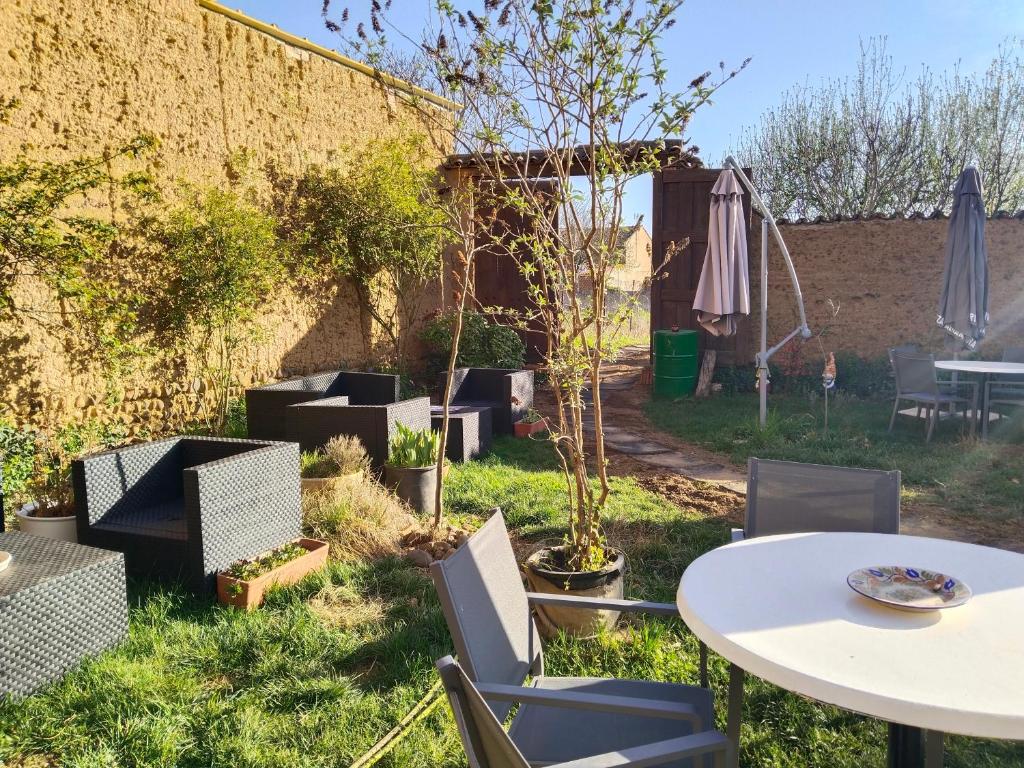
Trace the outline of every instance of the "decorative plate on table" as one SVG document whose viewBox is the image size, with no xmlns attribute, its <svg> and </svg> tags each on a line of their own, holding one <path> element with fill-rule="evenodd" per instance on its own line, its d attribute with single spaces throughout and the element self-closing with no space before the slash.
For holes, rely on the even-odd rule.
<svg viewBox="0 0 1024 768">
<path fill-rule="evenodd" d="M 4 571 L 11 563 L 12 557 L 9 552 L 4 551 L 0 551 L 0 572 Z"/>
<path fill-rule="evenodd" d="M 906 610 L 923 611 L 954 607 L 966 603 L 972 596 L 972 590 L 958 579 L 942 573 L 925 569 L 899 566 L 875 566 L 856 570 L 848 575 L 847 582 L 852 589 L 864 596 L 890 606 Z"/>
</svg>

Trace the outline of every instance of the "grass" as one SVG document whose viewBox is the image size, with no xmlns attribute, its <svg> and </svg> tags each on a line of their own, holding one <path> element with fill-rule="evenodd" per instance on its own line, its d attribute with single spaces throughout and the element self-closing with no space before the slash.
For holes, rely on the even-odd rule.
<svg viewBox="0 0 1024 768">
<path fill-rule="evenodd" d="M 770 395 L 768 427 L 762 431 L 757 426 L 758 403 L 756 394 L 722 395 L 704 400 L 649 401 L 645 413 L 657 428 L 720 453 L 743 465 L 750 456 L 764 458 L 883 469 L 900 469 L 906 497 L 939 505 L 952 511 L 998 518 L 1020 517 L 1024 512 L 1024 419 L 1007 420 L 990 430 L 990 439 L 984 442 L 961 437 L 958 423 L 940 423 L 930 444 L 925 445 L 923 422 L 899 415 L 892 435 L 887 432 L 892 401 L 856 399 L 847 395 L 829 399 L 829 433 L 823 431 L 823 398 L 804 395 Z"/>
<path fill-rule="evenodd" d="M 452 649 L 429 577 L 396 557 L 373 561 L 331 562 L 326 570 L 291 588 L 273 590 L 264 609 L 247 614 L 144 582 L 131 584 L 131 628 L 127 642 L 68 675 L 63 681 L 25 700 L 0 703 L 0 761 L 6 766 L 241 768 L 311 767 L 347 768 L 411 708 L 434 681 L 433 660 Z M 743 766 L 860 768 L 884 763 L 885 727 L 879 722 L 810 702 L 755 680 L 748 680 L 742 756 Z M 695 556 L 727 540 L 725 524 L 704 519 L 698 510 L 677 508 L 625 478 L 615 478 L 608 516 L 610 540 L 628 551 L 627 594 L 670 602 L 683 569 Z M 485 461 L 452 467 L 447 498 L 455 516 L 475 525 L 482 510 L 501 505 L 518 535 L 537 542 L 561 537 L 560 478 L 545 442 L 502 439 Z M 546 663 L 551 674 L 590 674 L 694 682 L 698 673 L 696 641 L 679 621 L 634 619 L 622 630 L 588 642 L 559 637 L 547 646 Z M 461 766 L 465 763 L 447 707 L 441 707 L 419 724 L 379 766 Z M 952 738 L 947 766 L 969 768 L 1021 765 L 1024 747 Z M 726 665 L 715 657 L 711 671 L 720 717 L 724 717 Z"/>
</svg>

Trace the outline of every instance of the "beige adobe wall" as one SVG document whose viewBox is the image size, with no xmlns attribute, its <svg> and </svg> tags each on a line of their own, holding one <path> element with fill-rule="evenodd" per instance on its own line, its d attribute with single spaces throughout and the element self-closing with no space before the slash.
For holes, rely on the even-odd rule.
<svg viewBox="0 0 1024 768">
<path fill-rule="evenodd" d="M 641 226 L 635 228 L 623 245 L 623 262 L 614 268 L 609 278 L 609 286 L 626 291 L 636 291 L 642 289 L 645 282 L 651 277 L 651 238 L 645 227 Z"/>
<path fill-rule="evenodd" d="M 944 251 L 948 221 L 912 219 L 781 225 L 780 229 L 797 270 L 805 300 L 809 324 L 815 333 L 829 319 L 829 298 L 841 305 L 824 344 L 831 351 L 850 351 L 867 358 L 882 357 L 891 346 L 913 341 L 937 352 L 943 349 L 943 335 L 935 321 L 944 264 Z M 986 225 L 990 278 L 990 310 L 992 324 L 979 352 L 996 356 L 1004 346 L 1024 346 L 1024 221 L 1017 218 L 990 219 Z M 786 268 L 770 234 L 769 301 L 769 345 L 796 327 L 796 312 Z M 754 310 L 750 327 L 756 341 L 759 325 L 760 220 L 755 219 L 750 243 L 751 297 Z"/>
<path fill-rule="evenodd" d="M 227 160 L 239 150 L 250 150 L 256 167 L 272 159 L 287 171 L 298 171 L 309 164 L 343 162 L 345 150 L 373 139 L 429 132 L 422 113 L 403 94 L 350 67 L 282 41 L 189 0 L 154 0 L 146 3 L 117 0 L 5 0 L 0 6 L 0 96 L 16 96 L 21 102 L 10 126 L 0 126 L 0 158 L 8 160 L 23 152 L 35 159 L 58 159 L 97 154 L 145 131 L 159 138 L 159 153 L 147 162 L 165 193 L 173 196 L 180 180 L 202 185 L 227 183 Z M 100 371 L 39 324 L 28 322 L 18 328 L 0 329 L 5 351 L 0 379 L 0 412 L 13 412 L 20 421 L 55 424 L 87 416 L 126 416 L 136 428 L 166 429 L 188 414 L 188 391 L 203 384 L 161 367 L 123 382 L 123 401 L 103 402 L 108 385 Z M 267 339 L 247 352 L 242 373 L 243 383 L 346 364 L 359 365 L 371 354 L 350 287 L 328 284 L 316 299 L 287 292 L 277 298 L 262 320 Z M 55 308 L 48 294 L 37 286 L 24 285 L 33 302 Z M 428 142 L 433 162 L 446 154 L 441 133 Z M 428 297 L 424 312 L 437 305 L 439 291 Z M 104 201 L 93 201 L 102 216 Z"/>
</svg>

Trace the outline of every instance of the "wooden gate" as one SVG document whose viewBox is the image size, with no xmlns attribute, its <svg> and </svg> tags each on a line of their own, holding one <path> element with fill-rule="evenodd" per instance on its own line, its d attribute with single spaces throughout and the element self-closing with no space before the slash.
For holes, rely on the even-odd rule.
<svg viewBox="0 0 1024 768">
<path fill-rule="evenodd" d="M 530 311 L 534 305 L 529 293 L 529 286 L 506 243 L 512 242 L 518 235 L 532 231 L 533 222 L 520 211 L 504 205 L 495 212 L 487 209 L 486 198 L 477 200 L 477 208 L 481 213 L 479 220 L 489 221 L 494 216 L 489 232 L 481 232 L 477 238 L 478 251 L 475 256 L 473 281 L 475 297 L 480 306 L 505 308 L 514 313 Z M 538 362 L 543 358 L 547 348 L 546 334 L 537 322 L 521 333 L 526 346 L 526 358 L 528 362 Z M 543 194 L 555 190 L 555 182 L 541 181 L 530 181 L 531 187 Z M 500 322 L 508 322 L 499 316 L 495 318 Z M 502 243 L 495 243 L 494 238 L 500 238 Z M 557 217 L 557 211 L 552 210 L 552 215 Z"/>
<path fill-rule="evenodd" d="M 656 275 L 651 288 L 651 331 L 676 327 L 700 330 L 699 348 L 718 350 L 718 364 L 730 365 L 752 361 L 754 351 L 752 326 L 749 319 L 741 321 L 737 334 L 731 337 L 715 337 L 703 330 L 698 324 L 693 304 L 706 250 L 709 219 L 710 193 L 722 169 L 684 168 L 669 167 L 653 175 L 652 248 L 653 266 L 663 263 L 670 242 L 681 244 L 688 240 L 686 247 L 678 249 L 667 265 Z M 749 247 L 751 215 L 749 194 L 744 194 L 743 201 Z M 744 169 L 749 178 L 751 171 Z"/>
</svg>

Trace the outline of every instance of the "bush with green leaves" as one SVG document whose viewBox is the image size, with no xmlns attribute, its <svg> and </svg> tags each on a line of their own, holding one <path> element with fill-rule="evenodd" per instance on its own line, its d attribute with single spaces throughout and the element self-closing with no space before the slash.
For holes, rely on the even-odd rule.
<svg viewBox="0 0 1024 768">
<path fill-rule="evenodd" d="M 301 269 L 312 275 L 334 274 L 348 281 L 356 291 L 361 310 L 369 316 L 391 345 L 392 365 L 404 365 L 406 334 L 419 315 L 426 287 L 439 276 L 441 268 L 441 254 L 451 235 L 446 227 L 447 216 L 439 192 L 436 168 L 419 161 L 426 151 L 421 136 L 404 139 L 375 141 L 354 154 L 345 168 L 314 166 L 309 168 L 297 184 L 284 225 L 295 240 Z"/>
<path fill-rule="evenodd" d="M 413 430 L 403 424 L 397 423 L 397 432 L 390 442 L 388 465 L 398 468 L 412 468 L 429 467 L 437 462 L 440 443 L 440 435 L 429 428 L 418 430 Z"/>
<path fill-rule="evenodd" d="M 262 309 L 289 280 L 285 259 L 277 235 L 277 221 L 254 202 L 234 192 L 212 188 L 193 192 L 155 227 L 155 239 L 165 248 L 167 272 L 164 314 L 170 339 L 186 351 L 211 389 L 208 397 L 201 397 L 202 416 L 209 430 L 222 434 L 228 419 L 231 397 L 237 387 L 236 374 L 239 356 L 245 345 L 259 341 L 263 332 L 257 322 Z"/>
<path fill-rule="evenodd" d="M 525 344 L 517 331 L 509 326 L 490 321 L 485 315 L 474 311 L 465 311 L 463 315 L 463 324 L 456 365 L 460 367 L 505 368 L 522 368 L 525 361 Z M 428 366 L 432 374 L 446 368 L 451 348 L 456 311 L 449 311 L 438 315 L 425 324 L 420 336 L 428 349 Z"/>
</svg>

